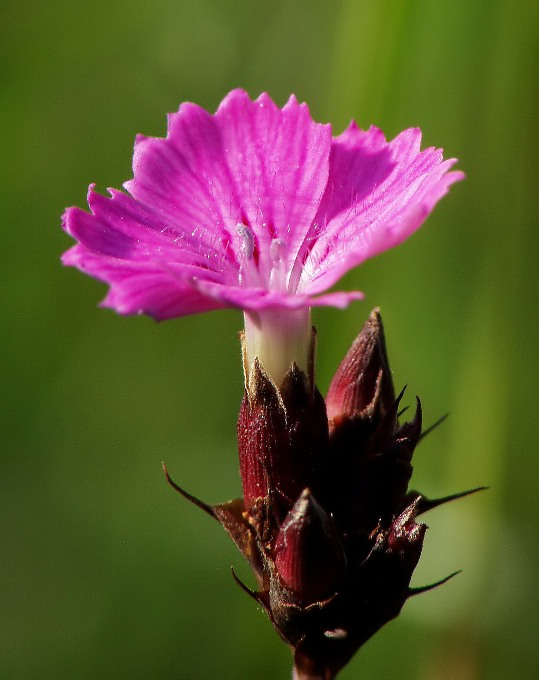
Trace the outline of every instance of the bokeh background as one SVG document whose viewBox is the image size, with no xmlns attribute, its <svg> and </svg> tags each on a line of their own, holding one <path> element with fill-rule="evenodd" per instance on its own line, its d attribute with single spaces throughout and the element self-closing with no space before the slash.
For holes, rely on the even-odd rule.
<svg viewBox="0 0 539 680">
<path fill-rule="evenodd" d="M 413 239 L 348 275 L 340 287 L 364 289 L 368 299 L 347 309 L 315 312 L 319 335 L 318 382 L 322 390 L 373 305 L 382 307 L 396 386 L 409 385 L 408 399 L 421 394 L 427 424 L 449 410 L 451 416 L 417 451 L 414 485 L 432 497 L 487 483 L 491 490 L 431 513 L 424 553 L 413 583 L 423 585 L 462 567 L 464 573 L 443 588 L 416 598 L 358 654 L 341 678 L 498 680 L 539 678 L 538 562 L 537 339 L 537 106 L 538 6 L 533 0 L 297 0 L 157 0 L 3 1 L 0 7 L 0 216 L 2 241 L 1 390 L 2 446 L 0 488 L 0 679 L 282 679 L 290 676 L 290 656 L 258 609 L 231 581 L 230 565 L 250 584 L 248 570 L 222 530 L 165 485 L 160 465 L 163 459 L 178 482 L 210 503 L 228 500 L 241 492 L 235 448 L 235 420 L 243 387 L 238 342 L 241 314 L 231 311 L 155 324 L 147 318 L 123 318 L 97 307 L 106 287 L 58 263 L 71 240 L 60 231 L 59 217 L 66 205 L 85 205 L 86 185 L 118 186 L 129 177 L 134 134 L 164 135 L 166 114 L 188 99 L 214 110 L 228 89 L 242 85 L 254 96 L 266 89 L 281 106 L 292 92 L 309 103 L 313 116 L 341 131 L 353 116 L 361 126 L 379 124 L 390 138 L 409 125 L 422 127 L 425 145 L 444 146 L 447 156 L 457 156 L 469 179 L 455 187 Z"/>
</svg>

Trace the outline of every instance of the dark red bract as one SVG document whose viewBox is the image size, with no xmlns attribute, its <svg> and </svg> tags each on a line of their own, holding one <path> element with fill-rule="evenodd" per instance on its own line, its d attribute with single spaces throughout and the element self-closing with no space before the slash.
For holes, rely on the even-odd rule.
<svg viewBox="0 0 539 680">
<path fill-rule="evenodd" d="M 404 390 L 395 397 L 379 312 L 375 309 L 338 369 L 324 403 L 311 378 L 292 364 L 279 390 L 256 360 L 251 374 L 238 418 L 239 459 L 245 498 L 210 508 L 173 486 L 220 521 L 249 562 L 259 583 L 256 593 L 239 583 L 266 611 L 276 630 L 294 651 L 296 679 L 331 679 L 350 659 L 360 646 L 387 622 L 397 616 L 408 598 L 446 581 L 422 588 L 410 588 L 410 580 L 421 554 L 427 525 L 416 522 L 418 515 L 435 506 L 471 492 L 431 501 L 408 489 L 413 452 L 421 437 L 422 422 L 419 398 L 413 420 L 399 424 L 399 409 Z"/>
</svg>

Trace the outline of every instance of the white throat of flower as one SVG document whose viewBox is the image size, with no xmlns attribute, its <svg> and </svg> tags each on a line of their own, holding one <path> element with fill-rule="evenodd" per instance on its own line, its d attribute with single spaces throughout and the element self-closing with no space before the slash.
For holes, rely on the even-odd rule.
<svg viewBox="0 0 539 680">
<path fill-rule="evenodd" d="M 262 367 L 278 388 L 293 362 L 307 375 L 312 374 L 313 341 L 310 308 L 293 309 L 281 307 L 276 307 L 256 311 L 245 311 L 244 358 L 246 385 L 256 357 Z M 244 224 L 238 224 L 236 228 L 237 244 L 236 250 L 240 260 L 239 283 L 244 286 L 263 288 L 270 291 L 295 294 L 288 290 L 286 254 L 287 243 L 281 238 L 274 238 L 270 245 L 271 271 L 260 271 L 259 263 L 255 261 L 255 237 L 251 229 Z"/>
</svg>

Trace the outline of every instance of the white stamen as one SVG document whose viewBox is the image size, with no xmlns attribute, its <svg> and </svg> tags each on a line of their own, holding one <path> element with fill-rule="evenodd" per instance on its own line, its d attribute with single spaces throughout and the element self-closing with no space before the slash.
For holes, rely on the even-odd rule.
<svg viewBox="0 0 539 680">
<path fill-rule="evenodd" d="M 248 260 L 252 260 L 254 252 L 255 244 L 254 234 L 251 228 L 246 225 L 242 223 L 236 223 L 236 232 L 239 237 L 241 241 L 241 254 Z"/>
<path fill-rule="evenodd" d="M 283 258 L 284 251 L 286 244 L 285 240 L 281 238 L 275 238 L 271 240 L 270 249 L 270 256 L 275 265 Z"/>
<path fill-rule="evenodd" d="M 282 292 L 286 292 L 287 283 L 286 278 L 286 264 L 285 260 L 286 242 L 283 238 L 275 238 L 271 240 L 270 249 L 270 256 L 273 264 L 271 270 L 269 280 L 269 286 L 270 290 Z"/>
</svg>

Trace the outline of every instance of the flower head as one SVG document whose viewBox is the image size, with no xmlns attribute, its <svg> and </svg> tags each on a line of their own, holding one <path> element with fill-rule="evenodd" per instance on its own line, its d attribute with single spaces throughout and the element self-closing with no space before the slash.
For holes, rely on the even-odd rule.
<svg viewBox="0 0 539 680">
<path fill-rule="evenodd" d="M 266 311 L 268 327 L 299 326 L 300 345 L 310 324 L 307 310 L 314 305 L 344 306 L 363 295 L 358 292 L 325 292 L 351 268 L 408 238 L 421 224 L 451 184 L 464 176 L 459 172 L 448 172 L 456 159 L 443 160 L 441 149 L 430 148 L 420 152 L 421 130 L 409 128 L 389 143 L 375 126 L 364 132 L 353 123 L 340 135 L 332 138 L 331 125 L 314 123 L 305 104 L 299 104 L 293 95 L 281 110 L 266 93 L 253 102 L 243 90 L 234 90 L 225 97 L 214 116 L 193 103 L 183 103 L 177 113 L 169 115 L 167 138 L 136 137 L 132 179 L 124 184 L 127 193 L 111 189 L 109 198 L 95 192 L 91 184 L 88 195 L 90 214 L 75 206 L 64 212 L 63 228 L 79 242 L 63 255 L 63 261 L 109 284 L 110 289 L 102 304 L 123 314 L 146 313 L 159 320 L 225 307 L 243 308 L 260 330 Z M 299 342 L 289 338 L 292 356 Z M 260 351 L 255 338 L 253 351 Z"/>
</svg>

